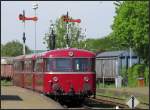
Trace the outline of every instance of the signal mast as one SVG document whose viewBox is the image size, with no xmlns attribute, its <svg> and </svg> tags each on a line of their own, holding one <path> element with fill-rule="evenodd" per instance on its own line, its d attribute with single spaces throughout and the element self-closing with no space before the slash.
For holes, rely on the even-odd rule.
<svg viewBox="0 0 150 110">
<path fill-rule="evenodd" d="M 64 16 L 63 17 L 63 21 L 67 23 L 67 27 L 66 40 L 67 43 L 66 46 L 68 49 L 70 47 L 69 36 L 69 29 L 68 22 L 75 22 L 80 23 L 82 21 L 79 19 L 71 19 L 69 18 L 69 14 L 67 10 L 67 14 Z"/>
<path fill-rule="evenodd" d="M 22 37 L 23 41 L 23 53 L 25 56 L 26 51 L 25 53 L 25 39 L 26 41 L 25 32 L 25 21 L 28 20 L 37 21 L 38 19 L 36 16 L 32 17 L 26 17 L 25 15 L 25 11 L 23 9 L 23 14 L 19 14 L 19 21 L 20 19 L 23 23 L 24 30 L 23 33 L 23 39 Z"/>
</svg>

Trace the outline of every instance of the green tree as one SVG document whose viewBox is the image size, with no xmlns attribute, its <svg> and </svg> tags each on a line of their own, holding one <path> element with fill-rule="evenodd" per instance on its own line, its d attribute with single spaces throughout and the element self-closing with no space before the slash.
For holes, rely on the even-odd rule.
<svg viewBox="0 0 150 110">
<path fill-rule="evenodd" d="M 69 28 L 69 35 L 70 47 L 81 48 L 85 47 L 84 46 L 84 40 L 85 36 L 81 34 L 81 29 L 78 24 L 73 22 L 69 22 L 68 24 Z M 66 47 L 66 31 L 67 33 L 66 24 L 67 26 L 66 22 L 63 21 L 63 17 L 64 15 L 61 16 L 61 17 L 56 20 L 54 27 L 55 32 L 56 36 L 56 46 L 54 47 L 58 48 L 62 48 Z M 48 49 L 50 48 L 48 44 L 49 44 L 49 37 L 48 37 L 50 34 L 50 32 L 49 32 L 45 34 L 44 41 L 43 43 L 46 44 Z M 71 16 L 70 19 L 72 19 Z"/>
<path fill-rule="evenodd" d="M 108 51 L 112 51 L 124 49 L 123 47 L 118 47 L 118 46 L 115 41 L 114 42 L 111 38 L 111 34 L 110 34 L 107 36 L 102 38 L 92 39 L 87 39 L 86 42 L 87 47 L 85 48 L 91 51 L 98 52 Z"/>
<path fill-rule="evenodd" d="M 2 48 L 1 46 L 1 56 L 13 56 L 11 57 L 15 56 L 22 55 L 23 51 L 22 53 L 23 47 L 23 45 L 18 41 L 13 41 L 9 42 L 2 46 L 1 44 Z M 27 54 L 31 52 L 29 48 L 26 46 L 26 52 Z"/>
<path fill-rule="evenodd" d="M 114 22 L 112 26 L 113 33 L 112 34 L 113 37 L 111 38 L 120 46 L 118 47 L 122 47 L 122 46 L 127 48 L 131 47 L 145 62 L 147 64 L 149 60 L 148 59 L 149 50 L 148 52 L 149 42 L 148 38 L 149 26 L 149 14 L 148 1 L 125 1 L 121 3 L 120 2 L 117 6 L 116 4 L 116 15 L 114 18 Z"/>
</svg>

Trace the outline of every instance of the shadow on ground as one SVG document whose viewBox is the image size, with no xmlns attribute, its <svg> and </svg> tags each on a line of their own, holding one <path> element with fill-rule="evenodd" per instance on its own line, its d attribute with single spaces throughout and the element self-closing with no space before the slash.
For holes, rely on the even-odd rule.
<svg viewBox="0 0 150 110">
<path fill-rule="evenodd" d="M 18 97 L 20 96 L 14 95 L 1 95 L 0 99 L 3 100 L 10 100 L 14 101 L 12 100 L 17 101 L 22 101 L 22 98 Z"/>
</svg>

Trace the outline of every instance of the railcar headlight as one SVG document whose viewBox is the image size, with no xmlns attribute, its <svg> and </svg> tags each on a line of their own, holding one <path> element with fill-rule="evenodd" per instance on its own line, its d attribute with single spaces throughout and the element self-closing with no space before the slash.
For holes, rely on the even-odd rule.
<svg viewBox="0 0 150 110">
<path fill-rule="evenodd" d="M 58 76 L 57 78 L 56 76 L 52 78 L 54 82 L 57 82 L 58 80 Z"/>
<path fill-rule="evenodd" d="M 84 79 L 85 82 L 88 82 L 89 80 L 89 78 L 85 76 Z"/>
</svg>

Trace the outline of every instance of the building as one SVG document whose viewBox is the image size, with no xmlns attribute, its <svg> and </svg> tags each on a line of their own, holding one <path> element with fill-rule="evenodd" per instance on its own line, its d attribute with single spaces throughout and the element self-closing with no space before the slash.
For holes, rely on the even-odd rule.
<svg viewBox="0 0 150 110">
<path fill-rule="evenodd" d="M 7 79 L 5 78 L 11 79 L 13 76 L 13 57 L 1 57 L 1 79 Z"/>
<path fill-rule="evenodd" d="M 110 81 L 115 81 L 115 78 L 121 75 L 121 72 L 123 68 L 126 69 L 129 67 L 130 63 L 130 56 L 128 51 L 107 51 L 109 52 L 104 52 L 97 54 L 96 59 L 96 76 L 97 80 Z M 131 65 L 135 64 L 139 62 L 139 59 L 136 54 L 132 52 L 132 60 L 131 58 L 132 63 Z"/>
</svg>

